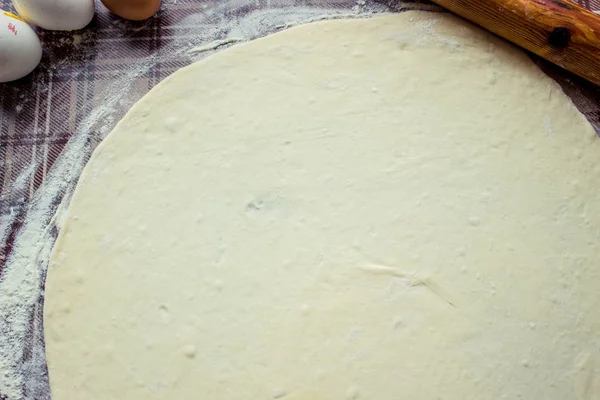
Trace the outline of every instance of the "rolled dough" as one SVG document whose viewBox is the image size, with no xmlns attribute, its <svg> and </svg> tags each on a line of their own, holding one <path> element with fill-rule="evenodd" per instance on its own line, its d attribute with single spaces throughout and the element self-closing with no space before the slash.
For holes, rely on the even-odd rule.
<svg viewBox="0 0 600 400">
<path fill-rule="evenodd" d="M 347 399 L 395 400 L 600 399 L 600 148 L 593 130 L 560 90 L 521 51 L 449 15 L 411 12 L 368 19 L 322 22 L 295 28 L 232 48 L 177 72 L 136 104 L 94 154 L 83 173 L 53 255 L 46 287 L 45 322 L 47 354 L 53 399 Z"/>
</svg>

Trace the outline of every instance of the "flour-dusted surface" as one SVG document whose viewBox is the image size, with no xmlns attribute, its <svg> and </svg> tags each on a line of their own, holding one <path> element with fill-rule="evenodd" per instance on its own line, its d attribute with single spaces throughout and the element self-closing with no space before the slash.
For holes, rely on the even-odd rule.
<svg viewBox="0 0 600 400">
<path fill-rule="evenodd" d="M 32 76 L 18 82 L 0 85 L 0 263 L 0 398 L 19 399 L 43 399 L 48 397 L 41 324 L 42 289 L 50 250 L 60 226 L 61 217 L 82 168 L 92 151 L 136 100 L 172 72 L 221 48 L 304 22 L 323 18 L 358 16 L 375 12 L 416 8 L 434 10 L 432 6 L 417 2 L 344 0 L 334 1 L 282 0 L 236 1 L 166 0 L 159 16 L 142 23 L 124 22 L 110 15 L 99 4 L 96 19 L 86 30 L 73 33 L 40 32 L 46 51 L 43 66 Z M 592 123 L 599 119 L 598 92 L 567 76 L 559 81 Z M 590 8 L 600 8 L 596 0 L 582 2 Z M 0 0 L 0 6 L 11 11 L 10 0 Z"/>
</svg>

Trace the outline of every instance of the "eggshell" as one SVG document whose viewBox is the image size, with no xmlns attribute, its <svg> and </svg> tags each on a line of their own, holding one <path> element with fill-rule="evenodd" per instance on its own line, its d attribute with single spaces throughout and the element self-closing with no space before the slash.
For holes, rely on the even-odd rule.
<svg viewBox="0 0 600 400">
<path fill-rule="evenodd" d="M 18 13 L 27 21 L 42 28 L 50 30 L 75 30 L 80 29 L 89 24 L 93 17 L 95 8 L 94 4 L 94 0 L 13 0 L 13 3 Z"/>
<path fill-rule="evenodd" d="M 42 49 L 41 44 L 36 34 L 30 26 L 17 16 L 0 10 L 0 82 L 7 82 L 21 78 L 33 71 L 40 62 L 42 55 Z"/>
<path fill-rule="evenodd" d="M 123 18 L 131 20 L 144 20 L 149 18 L 159 10 L 161 4 L 161 0 L 101 0 L 104 5 L 113 13 Z"/>
</svg>

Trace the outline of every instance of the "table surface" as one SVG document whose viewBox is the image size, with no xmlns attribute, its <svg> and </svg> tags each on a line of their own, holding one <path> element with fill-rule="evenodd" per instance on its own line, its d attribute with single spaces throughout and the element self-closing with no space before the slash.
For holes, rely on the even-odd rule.
<svg viewBox="0 0 600 400">
<path fill-rule="evenodd" d="M 393 11 L 415 8 L 435 10 L 427 1 L 371 0 L 164 0 L 161 10 L 154 18 L 141 22 L 124 21 L 109 13 L 98 1 L 96 16 L 90 25 L 81 31 L 57 32 L 38 30 L 44 49 L 42 64 L 31 75 L 18 81 L 0 85 L 0 284 L 9 272 L 12 259 L 29 255 L 18 253 L 19 241 L 48 239 L 51 246 L 58 232 L 54 215 L 57 209 L 65 208 L 82 168 L 94 149 L 135 102 L 171 73 L 211 53 L 197 50 L 202 46 L 229 38 L 248 40 L 294 25 L 329 16 L 346 16 L 372 12 Z M 14 368 L 31 368 L 26 379 L 38 382 L 25 385 L 22 399 L 49 399 L 43 354 L 43 336 L 40 325 L 42 297 L 40 288 L 39 300 L 27 305 L 26 312 L 32 313 L 29 340 L 41 344 L 41 357 L 35 362 L 35 343 L 22 348 L 24 353 Z M 576 105 L 600 133 L 600 89 L 551 65 L 533 57 L 547 73 L 556 79 Z M 600 10 L 600 0 L 579 0 L 580 4 L 594 10 Z M 48 258 L 39 263 L 39 275 L 42 288 Z M 14 11 L 10 0 L 0 0 L 0 9 Z M 0 326 L 0 338 L 12 328 Z M 0 319 L 7 320 L 5 316 L 0 308 Z M 35 256 L 40 255 L 41 244 Z"/>
</svg>

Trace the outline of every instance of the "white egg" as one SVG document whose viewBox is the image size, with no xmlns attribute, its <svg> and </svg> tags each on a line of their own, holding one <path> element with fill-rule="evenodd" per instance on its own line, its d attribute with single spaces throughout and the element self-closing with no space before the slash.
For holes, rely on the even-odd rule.
<svg viewBox="0 0 600 400">
<path fill-rule="evenodd" d="M 94 15 L 94 0 L 13 0 L 13 3 L 18 13 L 27 21 L 42 28 L 50 30 L 75 30 L 80 29 L 89 24 Z"/>
<path fill-rule="evenodd" d="M 33 71 L 40 62 L 42 54 L 42 49 L 41 44 L 36 34 L 31 27 L 21 19 L 14 15 L 0 10 L 0 82 L 7 82 L 21 78 Z"/>
</svg>

